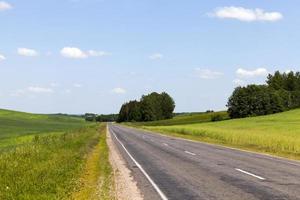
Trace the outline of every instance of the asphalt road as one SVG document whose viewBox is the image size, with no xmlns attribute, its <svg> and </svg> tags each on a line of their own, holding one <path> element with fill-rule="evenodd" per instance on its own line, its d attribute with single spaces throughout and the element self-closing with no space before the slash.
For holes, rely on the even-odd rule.
<svg viewBox="0 0 300 200">
<path fill-rule="evenodd" d="M 152 200 L 167 199 L 173 200 L 208 199 L 228 200 L 257 199 L 271 200 L 292 199 L 300 199 L 300 162 L 287 160 L 265 155 L 253 153 L 202 143 L 194 142 L 162 136 L 157 134 L 116 125 L 110 124 L 109 129 L 115 143 L 118 147 L 132 172 L 133 176 L 146 199 Z"/>
</svg>

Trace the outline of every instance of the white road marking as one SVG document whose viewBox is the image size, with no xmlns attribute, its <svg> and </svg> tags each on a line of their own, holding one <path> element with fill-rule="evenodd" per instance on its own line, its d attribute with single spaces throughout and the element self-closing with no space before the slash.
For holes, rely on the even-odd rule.
<svg viewBox="0 0 300 200">
<path fill-rule="evenodd" d="M 188 151 L 184 151 L 185 153 L 195 156 L 196 154 Z"/>
<path fill-rule="evenodd" d="M 166 143 L 163 143 L 163 145 L 168 146 L 170 146 Z"/>
<path fill-rule="evenodd" d="M 133 157 L 128 151 L 121 141 L 118 138 L 112 130 L 111 131 L 111 132 L 119 143 L 123 148 L 128 155 L 135 164 L 145 176 L 157 192 L 161 198 L 163 200 L 168 200 L 168 199 L 165 195 L 156 184 L 150 177 L 143 168 Z"/>
<path fill-rule="evenodd" d="M 251 173 L 243 170 L 241 169 L 236 168 L 234 169 L 245 174 L 252 176 L 261 180 L 265 180 L 266 179 L 262 177 Z"/>
</svg>

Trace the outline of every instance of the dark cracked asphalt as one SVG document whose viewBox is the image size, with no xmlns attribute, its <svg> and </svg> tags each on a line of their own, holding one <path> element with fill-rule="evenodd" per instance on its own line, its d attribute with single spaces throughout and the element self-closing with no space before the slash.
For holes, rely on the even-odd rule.
<svg viewBox="0 0 300 200">
<path fill-rule="evenodd" d="M 256 199 L 267 200 L 300 199 L 300 162 L 254 153 L 237 150 L 219 146 L 168 137 L 146 131 L 143 131 L 113 124 L 109 124 L 109 129 L 113 139 L 121 153 L 146 200 L 164 199 L 177 200 L 190 200 L 194 199 L 201 200 L 211 199 L 226 200 L 241 200 L 245 199 L 249 200 Z"/>
</svg>

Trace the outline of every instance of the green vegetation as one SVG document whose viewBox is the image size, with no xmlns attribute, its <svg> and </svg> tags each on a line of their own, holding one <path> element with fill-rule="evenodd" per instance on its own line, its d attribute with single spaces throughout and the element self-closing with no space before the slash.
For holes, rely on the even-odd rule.
<svg viewBox="0 0 300 200">
<path fill-rule="evenodd" d="M 99 115 L 92 113 L 86 113 L 84 116 L 85 120 L 91 122 L 112 122 L 117 121 L 118 117 L 118 114 L 103 114 Z"/>
<path fill-rule="evenodd" d="M 226 111 L 222 111 L 221 112 L 217 112 L 197 113 L 188 113 L 177 115 L 174 118 L 170 119 L 157 121 L 147 122 L 127 123 L 126 124 L 134 126 L 163 126 L 178 125 L 191 124 L 208 122 L 213 121 L 224 120 L 229 119 L 229 117 Z M 214 120 L 217 116 L 218 120 Z"/>
<path fill-rule="evenodd" d="M 106 200 L 115 199 L 114 194 L 114 186 L 112 177 L 113 173 L 109 161 L 109 154 L 107 145 L 106 140 L 106 126 L 103 124 L 99 127 L 100 139 L 98 143 L 93 150 L 89 155 L 85 166 L 81 176 L 80 180 L 77 184 L 77 189 L 72 195 L 72 199 L 84 200 L 89 199 L 97 199 Z"/>
<path fill-rule="evenodd" d="M 83 118 L 77 117 L 71 117 L 60 115 L 50 115 L 34 114 L 5 110 L 0 109 L 0 145 L 2 139 L 16 137 L 20 136 L 29 135 L 39 134 L 51 132 L 58 132 L 68 130 L 76 129 L 86 125 Z"/>
<path fill-rule="evenodd" d="M 247 118 L 241 119 L 229 120 L 218 122 L 213 122 L 183 125 L 163 126 L 141 126 L 145 129 L 156 131 L 169 135 L 195 140 L 225 145 L 254 151 L 263 152 L 295 159 L 300 159 L 300 109 L 297 109 L 281 113 L 265 116 Z"/>
<path fill-rule="evenodd" d="M 4 110 L 0 110 L 0 199 L 19 199 L 23 200 L 36 199 L 67 199 L 71 198 L 74 191 L 78 190 L 79 181 L 86 170 L 92 171 L 94 165 L 100 168 L 100 172 L 95 171 L 95 175 L 100 176 L 104 182 L 99 188 L 103 197 L 108 196 L 108 190 L 107 188 L 110 184 L 110 176 L 111 170 L 108 161 L 107 148 L 105 138 L 105 128 L 104 124 L 100 126 L 100 131 L 98 125 L 91 123 L 86 123 L 83 118 L 60 115 L 39 115 L 12 111 Z M 95 159 L 98 159 L 99 163 Z"/>
<path fill-rule="evenodd" d="M 131 101 L 122 105 L 118 117 L 118 122 L 144 121 L 153 121 L 158 120 L 171 119 L 173 116 L 173 112 L 175 108 L 175 103 L 171 96 L 164 92 L 160 94 L 155 92 L 152 93 L 148 95 L 143 95 L 140 101 Z"/>
<path fill-rule="evenodd" d="M 266 115 L 280 112 L 300 107 L 300 72 L 281 73 L 278 71 L 273 75 L 269 75 L 267 79 L 267 85 L 249 85 L 245 87 L 237 87 L 229 99 L 228 104 L 228 111 L 231 118 L 240 118 L 252 116 Z"/>
</svg>

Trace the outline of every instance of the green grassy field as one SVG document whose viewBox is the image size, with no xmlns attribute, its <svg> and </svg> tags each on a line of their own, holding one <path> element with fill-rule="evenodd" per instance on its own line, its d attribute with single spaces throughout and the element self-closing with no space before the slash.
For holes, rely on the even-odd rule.
<svg viewBox="0 0 300 200">
<path fill-rule="evenodd" d="M 73 193 L 78 190 L 78 185 L 83 181 L 82 174 L 83 174 L 96 163 L 107 171 L 94 173 L 109 182 L 110 166 L 108 160 L 107 148 L 105 140 L 105 124 L 86 123 L 82 118 L 72 117 L 57 115 L 39 115 L 12 111 L 4 110 L 0 110 L 0 199 L 10 200 L 11 199 L 42 199 L 71 199 Z M 97 156 L 98 159 L 93 162 L 88 162 L 90 155 L 97 150 L 94 149 L 99 149 Z M 100 193 L 106 194 L 104 189 Z"/>
<path fill-rule="evenodd" d="M 278 114 L 256 117 L 215 122 L 199 123 L 182 125 L 160 126 L 141 126 L 142 128 L 155 131 L 158 131 L 164 134 L 195 140 L 225 145 L 250 150 L 272 154 L 300 160 L 300 109 L 294 110 Z"/>
<path fill-rule="evenodd" d="M 223 111 L 219 112 L 209 113 L 196 113 L 184 114 L 176 116 L 174 118 L 166 120 L 155 121 L 149 122 L 143 122 L 131 123 L 127 123 L 128 125 L 139 126 L 163 126 L 176 125 L 191 124 L 207 122 L 210 122 L 213 116 L 218 115 L 222 117 L 223 119 L 224 120 L 229 119 L 227 112 Z"/>
<path fill-rule="evenodd" d="M 6 138 L 10 138 L 16 136 L 35 134 L 59 131 L 62 131 L 79 128 L 86 124 L 83 118 L 71 117 L 64 116 L 58 115 L 51 115 L 33 114 L 13 111 L 0 109 L 0 139 Z"/>
</svg>

